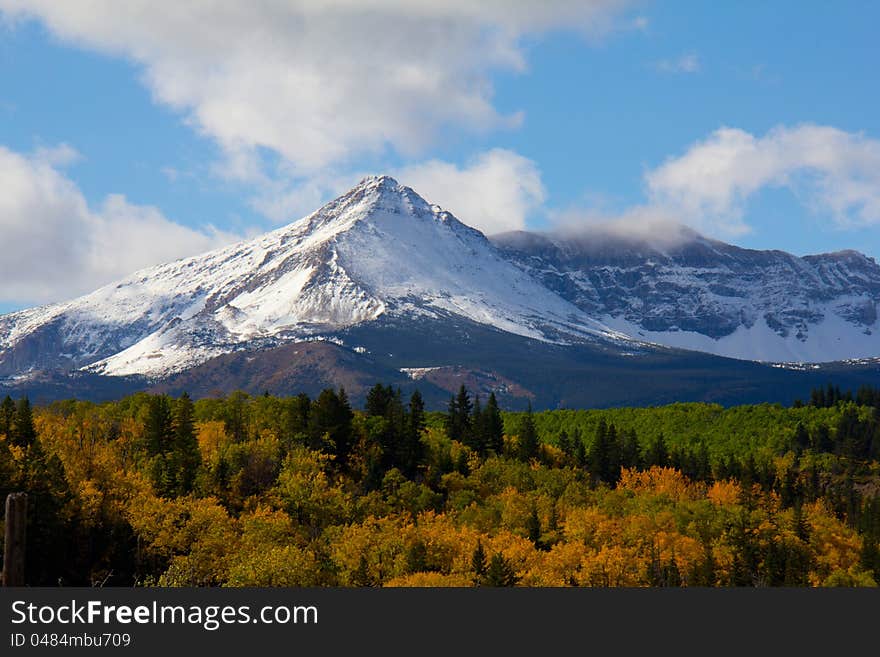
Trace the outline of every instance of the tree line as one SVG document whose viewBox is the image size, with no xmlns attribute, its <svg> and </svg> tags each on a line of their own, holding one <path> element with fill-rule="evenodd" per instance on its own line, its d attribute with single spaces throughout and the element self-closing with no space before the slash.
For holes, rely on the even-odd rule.
<svg viewBox="0 0 880 657">
<path fill-rule="evenodd" d="M 641 585 L 647 586 L 870 585 L 880 580 L 879 436 L 877 406 L 840 397 L 833 407 L 806 405 L 790 409 L 766 405 L 725 409 L 696 404 L 655 408 L 507 413 L 491 393 L 484 399 L 461 386 L 442 413 L 426 412 L 422 397 L 377 383 L 369 392 L 363 409 L 353 409 L 343 388 L 284 398 L 241 393 L 201 400 L 140 393 L 105 405 L 69 400 L 34 409 L 25 398 L 0 402 L 0 487 L 30 493 L 28 583 L 34 585 L 296 585 L 378 586 Z"/>
</svg>

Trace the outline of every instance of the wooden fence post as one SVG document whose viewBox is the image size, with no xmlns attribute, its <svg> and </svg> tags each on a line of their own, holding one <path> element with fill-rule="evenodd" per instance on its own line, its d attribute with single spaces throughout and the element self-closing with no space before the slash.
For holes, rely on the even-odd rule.
<svg viewBox="0 0 880 657">
<path fill-rule="evenodd" d="M 6 497 L 5 512 L 5 527 L 4 564 L 2 580 L 3 586 L 25 586 L 25 552 L 27 513 L 27 493 L 11 493 Z"/>
</svg>

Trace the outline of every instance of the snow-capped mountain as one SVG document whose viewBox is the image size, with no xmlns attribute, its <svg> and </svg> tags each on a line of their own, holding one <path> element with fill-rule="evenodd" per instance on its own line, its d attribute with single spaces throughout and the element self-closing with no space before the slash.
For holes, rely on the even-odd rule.
<svg viewBox="0 0 880 657">
<path fill-rule="evenodd" d="M 775 362 L 820 362 L 880 356 L 880 321 L 877 314 L 880 301 L 880 267 L 874 260 L 854 251 L 799 257 L 780 251 L 760 251 L 744 249 L 706 238 L 684 227 L 669 227 L 660 248 L 655 240 L 639 239 L 600 229 L 578 235 L 513 232 L 492 237 L 493 242 L 522 269 L 591 316 L 635 338 L 679 348 L 702 351 L 734 358 Z"/>
<path fill-rule="evenodd" d="M 626 336 L 608 328 L 539 283 L 501 255 L 484 236 L 389 177 L 367 177 L 352 190 L 303 219 L 260 237 L 198 256 L 143 270 L 73 301 L 23 311 L 0 317 L 0 377 L 15 378 L 37 370 L 81 370 L 100 375 L 142 375 L 159 378 L 191 368 L 221 354 L 324 336 L 383 317 L 418 318 L 459 317 L 517 335 L 553 343 L 596 341 L 627 342 Z"/>
<path fill-rule="evenodd" d="M 356 399 L 378 380 L 420 386 L 436 406 L 462 383 L 490 389 L 514 407 L 533 400 L 536 406 L 634 404 L 691 399 L 734 403 L 793 399 L 828 380 L 875 383 L 879 370 L 875 361 L 800 369 L 780 368 L 668 348 L 677 347 L 751 360 L 816 362 L 880 356 L 880 267 L 855 251 L 801 258 L 780 252 L 750 251 L 710 240 L 684 229 L 664 246 L 599 232 L 579 237 L 522 233 L 487 237 L 388 177 L 368 177 L 349 192 L 301 220 L 260 237 L 190 258 L 146 269 L 75 300 L 0 316 L 0 390 L 30 391 L 44 399 L 72 396 L 107 398 L 145 387 L 206 395 L 238 388 L 287 394 L 346 383 Z"/>
</svg>

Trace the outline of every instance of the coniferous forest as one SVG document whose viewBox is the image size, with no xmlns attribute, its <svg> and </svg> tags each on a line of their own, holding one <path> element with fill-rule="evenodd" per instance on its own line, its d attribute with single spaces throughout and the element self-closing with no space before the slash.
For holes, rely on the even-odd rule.
<svg viewBox="0 0 880 657">
<path fill-rule="evenodd" d="M 0 493 L 28 492 L 26 577 L 28 585 L 155 586 L 876 586 L 880 578 L 880 390 L 842 391 L 830 385 L 791 407 L 760 405 L 727 408 L 708 404 L 678 404 L 662 407 L 505 413 L 492 395 L 482 398 L 461 387 L 444 412 L 427 412 L 418 391 L 408 398 L 379 383 L 369 393 L 364 409 L 352 409 L 344 390 L 325 390 L 316 398 L 233 395 L 208 399 L 139 394 L 104 405 L 70 400 L 33 408 L 26 398 L 0 402 Z"/>
</svg>

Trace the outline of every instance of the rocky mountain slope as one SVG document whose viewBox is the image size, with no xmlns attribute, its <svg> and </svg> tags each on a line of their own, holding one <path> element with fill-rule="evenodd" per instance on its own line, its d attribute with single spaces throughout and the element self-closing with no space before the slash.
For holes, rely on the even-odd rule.
<svg viewBox="0 0 880 657">
<path fill-rule="evenodd" d="M 479 233 L 388 177 L 371 177 L 313 214 L 267 235 L 198 256 L 147 269 L 76 300 L 0 317 L 0 376 L 19 377 L 44 369 L 86 370 L 100 375 L 163 377 L 189 369 L 221 354 L 276 346 L 290 341 L 325 338 L 341 330 L 383 316 L 412 318 L 460 317 L 534 339 L 555 342 L 606 340 L 626 343 L 626 337 L 605 327 L 543 286 L 507 260 Z"/>
<path fill-rule="evenodd" d="M 854 252 L 800 258 L 784 253 L 751 251 L 709 240 L 684 229 L 664 246 L 606 233 L 572 236 L 513 233 L 488 238 L 389 177 L 371 177 L 309 216 L 263 236 L 194 257 L 146 269 L 75 300 L 0 316 L 0 393 L 29 394 L 42 401 L 73 396 L 107 400 L 140 389 L 207 396 L 243 389 L 255 393 L 296 394 L 344 384 L 356 404 L 375 381 L 422 391 L 431 407 L 440 408 L 461 383 L 483 395 L 493 391 L 508 408 L 638 405 L 697 400 L 731 403 L 766 401 L 790 402 L 831 379 L 843 387 L 880 383 L 877 304 L 880 299 L 880 270 L 874 261 Z M 754 361 L 829 361 L 860 358 L 861 362 L 777 366 Z"/>
<path fill-rule="evenodd" d="M 799 257 L 780 251 L 748 250 L 706 238 L 682 227 L 669 227 L 679 235 L 666 235 L 666 249 L 645 240 L 597 230 L 575 236 L 516 232 L 493 236 L 493 242 L 525 271 L 594 318 L 636 338 L 680 348 L 702 351 L 735 358 L 776 362 L 823 362 L 880 355 L 880 325 L 877 308 L 880 301 L 880 267 L 874 260 L 854 251 Z"/>
</svg>

